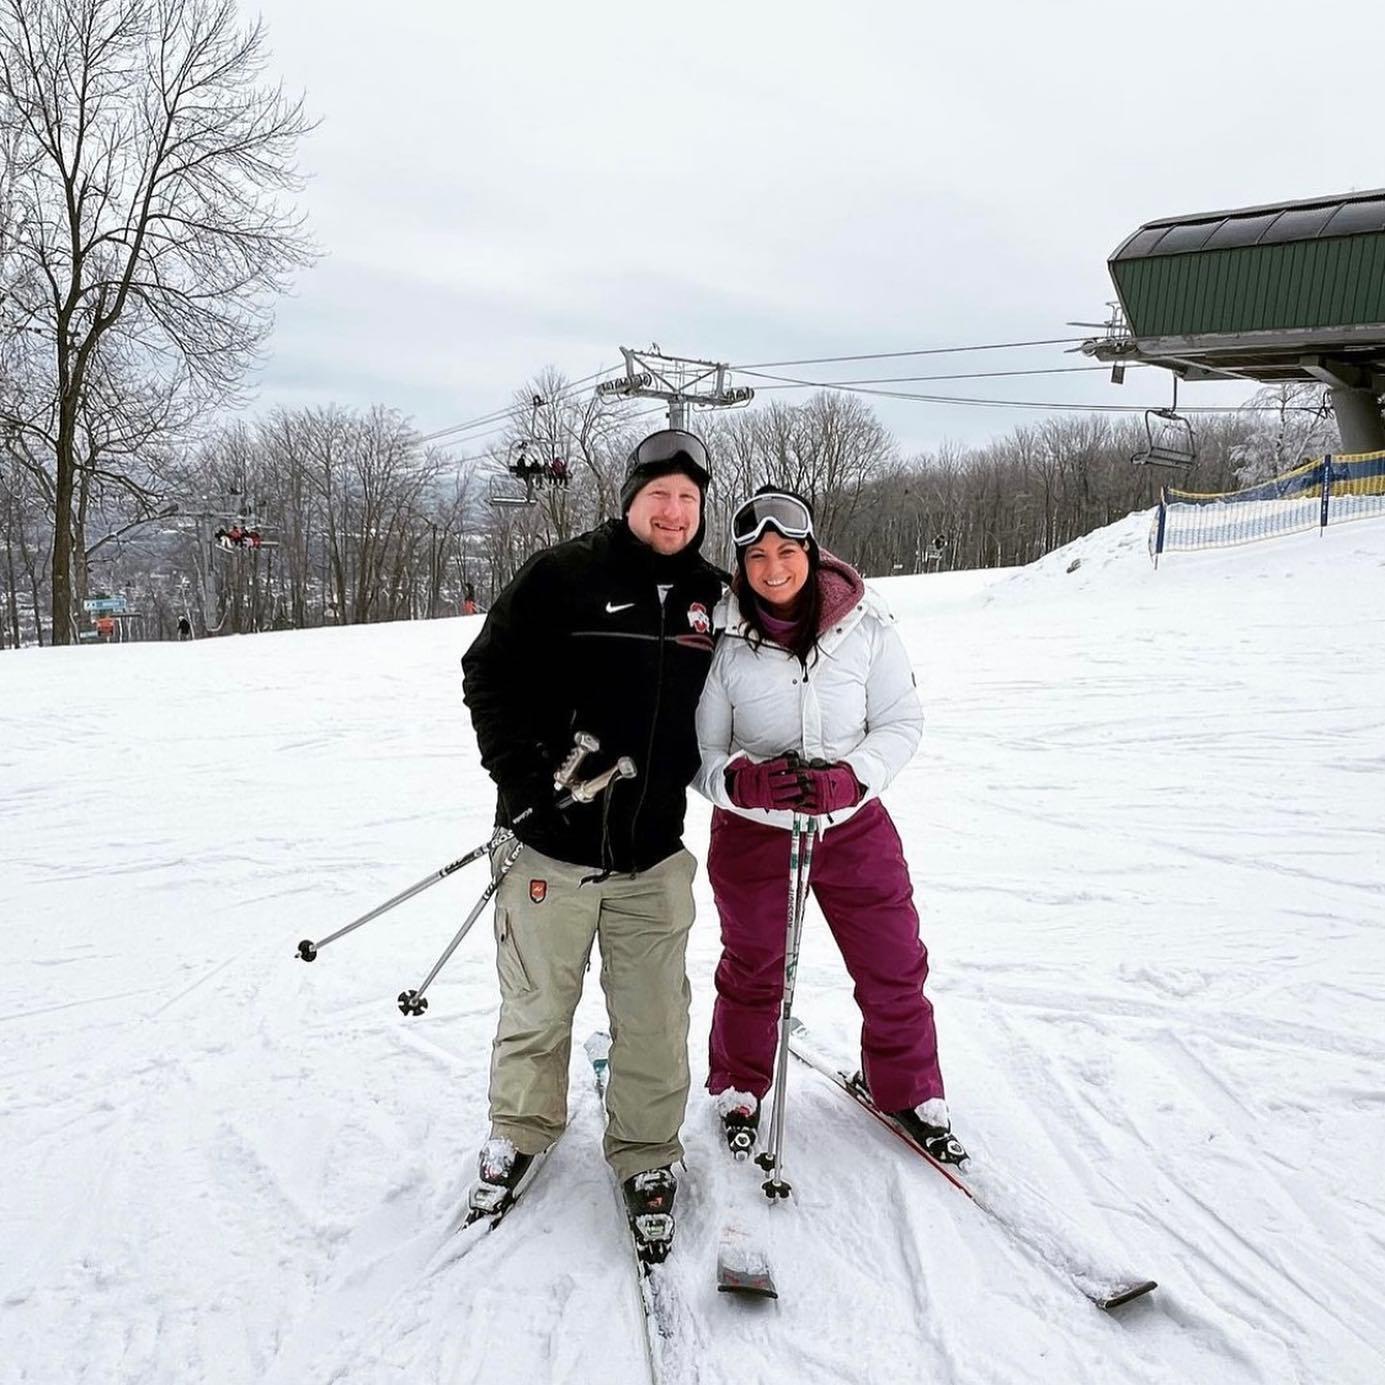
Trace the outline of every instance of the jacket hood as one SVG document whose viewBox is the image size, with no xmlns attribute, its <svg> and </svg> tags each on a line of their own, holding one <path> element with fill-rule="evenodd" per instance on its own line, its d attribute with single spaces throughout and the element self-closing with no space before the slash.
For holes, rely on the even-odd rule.
<svg viewBox="0 0 1385 1385">
<path fill-rule="evenodd" d="M 817 577 L 821 601 L 818 634 L 822 634 L 839 622 L 865 598 L 866 590 L 864 580 L 853 567 L 826 550 L 821 549 Z"/>
</svg>

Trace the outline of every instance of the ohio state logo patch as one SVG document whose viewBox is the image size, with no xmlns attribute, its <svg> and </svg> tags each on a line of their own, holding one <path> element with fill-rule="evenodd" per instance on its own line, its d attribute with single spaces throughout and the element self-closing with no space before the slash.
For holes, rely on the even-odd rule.
<svg viewBox="0 0 1385 1385">
<path fill-rule="evenodd" d="M 699 602 L 695 602 L 690 605 L 688 612 L 688 618 L 690 626 L 695 632 L 705 634 L 711 630 L 711 622 L 706 606 Z"/>
<path fill-rule="evenodd" d="M 539 879 L 531 879 L 529 883 L 529 896 L 532 903 L 539 904 L 545 900 L 547 891 L 547 881 Z"/>
</svg>

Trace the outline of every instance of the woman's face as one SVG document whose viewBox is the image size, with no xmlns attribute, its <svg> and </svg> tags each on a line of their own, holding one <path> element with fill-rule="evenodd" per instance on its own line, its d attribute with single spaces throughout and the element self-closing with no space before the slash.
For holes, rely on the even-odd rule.
<svg viewBox="0 0 1385 1385">
<path fill-rule="evenodd" d="M 753 591 L 763 602 L 775 607 L 783 607 L 792 603 L 804 586 L 809 574 L 809 559 L 806 547 L 802 542 L 785 538 L 767 528 L 745 554 L 746 576 Z"/>
</svg>

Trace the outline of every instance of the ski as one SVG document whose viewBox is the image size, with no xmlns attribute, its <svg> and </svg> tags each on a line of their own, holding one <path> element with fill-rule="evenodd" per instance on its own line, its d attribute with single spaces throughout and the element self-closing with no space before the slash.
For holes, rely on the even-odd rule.
<svg viewBox="0 0 1385 1385">
<path fill-rule="evenodd" d="M 956 1168 L 943 1164 L 916 1142 L 908 1132 L 875 1104 L 859 1075 L 851 1075 L 839 1068 L 815 1046 L 811 1034 L 798 1018 L 791 1019 L 790 1049 L 793 1056 L 822 1075 L 876 1119 L 980 1209 L 1012 1239 L 1052 1268 L 1101 1310 L 1109 1311 L 1157 1289 L 1156 1281 L 1104 1275 L 1091 1268 L 1083 1254 L 1065 1244 L 1066 1238 L 1053 1227 L 1028 1225 L 1017 1207 L 1007 1205 L 1004 1188 L 984 1174 L 966 1168 L 966 1177 Z"/>
<path fill-rule="evenodd" d="M 630 1225 L 620 1185 L 612 1182 L 621 1218 L 626 1227 L 637 1277 L 645 1330 L 644 1341 L 650 1376 L 655 1385 L 679 1385 L 695 1377 L 691 1363 L 679 1355 L 680 1342 L 688 1339 L 680 1327 L 686 1313 L 673 1285 L 660 1266 L 647 1263 L 641 1256 L 634 1228 Z M 610 1034 L 599 1030 L 588 1038 L 584 1047 L 592 1066 L 595 1085 L 604 1110 L 609 1079 Z"/>
<path fill-rule="evenodd" d="M 763 1247 L 742 1228 L 732 1221 L 722 1226 L 719 1239 L 716 1270 L 718 1291 L 742 1296 L 775 1299 L 779 1297 L 768 1256 Z"/>
<path fill-rule="evenodd" d="M 719 1235 L 716 1268 L 716 1285 L 718 1292 L 752 1297 L 777 1299 L 779 1295 L 773 1277 L 769 1256 L 763 1245 L 751 1234 L 746 1225 L 754 1216 L 745 1205 L 745 1198 L 738 1197 L 733 1184 L 732 1202 L 745 1212 L 744 1216 L 731 1215 L 723 1224 Z M 722 1144 L 733 1164 L 748 1164 L 755 1144 L 756 1134 L 754 1119 L 743 1120 L 733 1135 L 724 1128 Z M 733 1178 L 745 1183 L 744 1195 L 750 1194 L 748 1178 L 733 1174 Z M 768 1209 L 762 1205 L 757 1209 L 762 1217 Z M 727 1116 L 719 1110 L 719 1116 L 725 1124 Z"/>
</svg>

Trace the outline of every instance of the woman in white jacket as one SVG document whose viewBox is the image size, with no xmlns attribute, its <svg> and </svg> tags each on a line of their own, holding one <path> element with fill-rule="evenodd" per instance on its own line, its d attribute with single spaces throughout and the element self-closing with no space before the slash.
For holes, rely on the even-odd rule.
<svg viewBox="0 0 1385 1385">
<path fill-rule="evenodd" d="M 788 491 L 765 487 L 736 511 L 732 523 L 738 571 L 714 622 L 722 632 L 697 715 L 702 762 L 696 787 L 714 803 L 708 870 L 722 925 L 723 953 L 717 969 L 709 1080 L 733 1152 L 748 1151 L 754 1145 L 760 1102 L 772 1084 L 782 994 L 790 829 L 794 810 L 820 818 L 809 882 L 852 976 L 862 1016 L 863 1073 L 874 1099 L 940 1159 L 961 1163 L 966 1153 L 950 1131 L 931 1006 L 923 991 L 928 965 L 900 838 L 879 795 L 916 751 L 923 723 L 910 663 L 889 611 L 848 564 L 818 549 L 808 502 Z"/>
</svg>

